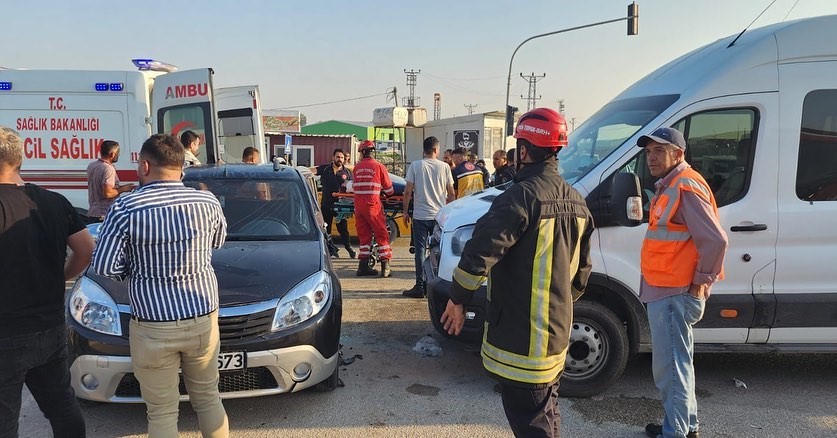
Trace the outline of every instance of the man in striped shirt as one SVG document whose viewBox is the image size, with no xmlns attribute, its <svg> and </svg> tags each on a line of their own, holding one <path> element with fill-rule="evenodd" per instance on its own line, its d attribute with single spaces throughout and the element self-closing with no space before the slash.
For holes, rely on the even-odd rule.
<svg viewBox="0 0 837 438">
<path fill-rule="evenodd" d="M 132 316 L 129 334 L 133 369 L 147 406 L 148 436 L 178 436 L 177 425 L 179 399 L 178 374 L 180 369 L 192 404 L 198 415 L 201 432 L 204 437 L 228 437 L 228 419 L 219 396 L 217 360 L 220 347 L 218 320 L 218 285 L 211 263 L 212 250 L 222 246 L 226 236 L 226 224 L 220 204 L 211 193 L 184 187 L 181 181 L 185 149 L 175 137 L 157 133 L 145 141 L 141 148 L 138 165 L 139 189 L 115 200 L 102 226 L 98 244 L 93 257 L 93 267 L 98 274 L 118 280 L 128 280 Z"/>
</svg>

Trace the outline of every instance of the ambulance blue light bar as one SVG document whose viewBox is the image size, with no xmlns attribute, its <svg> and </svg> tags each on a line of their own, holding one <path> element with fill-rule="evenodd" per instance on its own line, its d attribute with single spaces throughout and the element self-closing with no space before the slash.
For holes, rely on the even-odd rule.
<svg viewBox="0 0 837 438">
<path fill-rule="evenodd" d="M 95 83 L 95 91 L 124 91 L 124 83 Z"/>
<path fill-rule="evenodd" d="M 178 70 L 178 67 L 164 62 L 158 61 L 151 59 L 133 59 L 132 61 L 137 68 L 141 71 L 151 71 L 168 72 L 172 72 Z"/>
<path fill-rule="evenodd" d="M 12 90 L 12 82 L 0 82 L 0 91 L 8 91 Z"/>
</svg>

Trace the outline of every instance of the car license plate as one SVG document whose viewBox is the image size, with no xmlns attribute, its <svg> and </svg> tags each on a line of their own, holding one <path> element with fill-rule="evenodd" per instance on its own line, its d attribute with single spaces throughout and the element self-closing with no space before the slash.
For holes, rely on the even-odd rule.
<svg viewBox="0 0 837 438">
<path fill-rule="evenodd" d="M 220 352 L 218 358 L 218 367 L 219 371 L 235 370 L 244 369 L 246 366 L 246 352 Z"/>
</svg>

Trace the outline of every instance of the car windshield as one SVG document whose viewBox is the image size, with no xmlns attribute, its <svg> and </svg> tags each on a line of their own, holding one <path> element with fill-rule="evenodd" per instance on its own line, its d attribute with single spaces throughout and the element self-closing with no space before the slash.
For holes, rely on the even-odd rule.
<svg viewBox="0 0 837 438">
<path fill-rule="evenodd" d="M 563 177 L 571 184 L 584 176 L 605 158 L 677 100 L 680 95 L 660 95 L 620 100 L 609 103 L 571 133 L 568 145 L 559 152 L 559 170 Z"/>
<path fill-rule="evenodd" d="M 313 240 L 317 238 L 315 221 L 310 200 L 306 197 L 305 188 L 300 181 L 290 180 L 250 179 L 208 179 L 184 181 L 185 185 L 201 190 L 208 190 L 214 194 L 222 206 L 227 223 L 227 240 Z"/>
</svg>

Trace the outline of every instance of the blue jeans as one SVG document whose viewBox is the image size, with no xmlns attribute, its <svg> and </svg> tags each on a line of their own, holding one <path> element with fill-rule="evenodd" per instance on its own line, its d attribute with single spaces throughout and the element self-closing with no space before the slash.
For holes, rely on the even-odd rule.
<svg viewBox="0 0 837 438">
<path fill-rule="evenodd" d="M 411 221 L 412 225 L 412 234 L 415 251 L 415 262 L 416 284 L 423 284 L 422 271 L 424 262 L 426 259 L 429 248 L 429 239 L 435 227 L 435 220 L 416 220 L 414 219 Z"/>
<path fill-rule="evenodd" d="M 693 362 L 694 341 L 692 327 L 702 318 L 706 301 L 694 297 L 687 292 L 648 303 L 647 307 L 653 348 L 652 367 L 655 383 L 660 392 L 665 412 L 663 423 L 663 437 L 685 437 L 688 432 L 698 430 L 697 403 L 695 392 L 695 376 Z"/>
<path fill-rule="evenodd" d="M 54 437 L 84 437 L 86 433 L 84 417 L 70 385 L 70 376 L 67 361 L 67 339 L 65 326 L 63 324 L 47 330 L 8 337 L 0 338 L 0 408 L 0 437 L 5 438 L 17 437 L 23 385 L 27 386 L 44 415 L 50 422 Z"/>
</svg>

